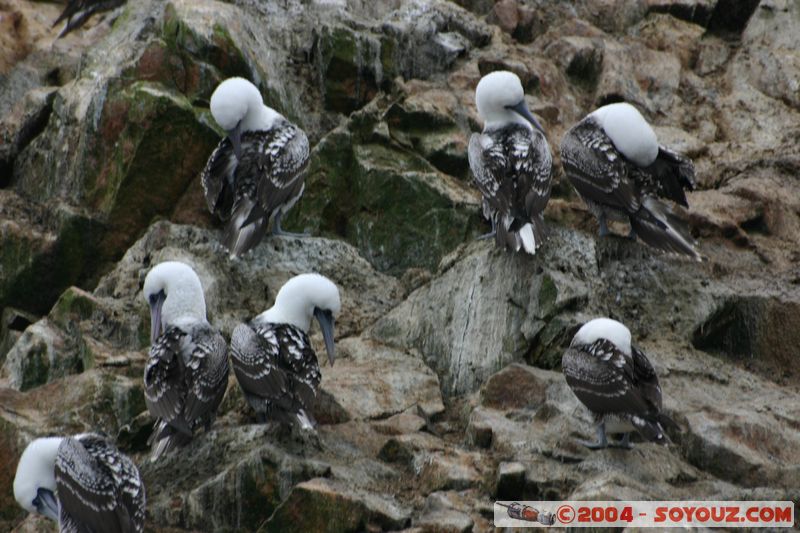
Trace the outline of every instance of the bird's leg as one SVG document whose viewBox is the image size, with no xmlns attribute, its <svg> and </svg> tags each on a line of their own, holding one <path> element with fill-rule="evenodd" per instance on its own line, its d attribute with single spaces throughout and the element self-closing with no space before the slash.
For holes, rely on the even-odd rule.
<svg viewBox="0 0 800 533">
<path fill-rule="evenodd" d="M 609 235 L 609 230 L 607 224 L 607 220 L 605 212 L 601 211 L 598 216 L 599 230 L 599 237 L 605 237 Z"/>
<path fill-rule="evenodd" d="M 320 451 L 324 450 L 322 441 L 316 429 L 312 427 L 304 427 L 298 424 L 292 423 L 289 427 L 289 432 L 291 440 L 303 447 L 312 447 Z"/>
<path fill-rule="evenodd" d="M 630 440 L 630 433 L 625 433 L 619 441 L 610 443 L 608 445 L 609 447 L 613 447 L 625 449 L 631 449 L 634 447 Z"/>
<path fill-rule="evenodd" d="M 476 238 L 478 239 L 475 240 L 484 240 L 491 239 L 495 238 L 496 234 L 496 222 L 493 216 L 491 219 L 492 229 L 491 231 Z"/>
<path fill-rule="evenodd" d="M 287 232 L 283 231 L 280 224 L 282 215 L 283 213 L 279 210 L 275 215 L 272 226 L 272 236 L 298 237 L 307 237 L 310 235 L 307 233 L 295 233 Z"/>
<path fill-rule="evenodd" d="M 606 434 L 605 429 L 605 422 L 603 421 L 597 425 L 597 442 L 593 442 L 580 440 L 577 440 L 578 443 L 590 449 L 602 449 L 607 447 L 608 443 Z"/>
</svg>

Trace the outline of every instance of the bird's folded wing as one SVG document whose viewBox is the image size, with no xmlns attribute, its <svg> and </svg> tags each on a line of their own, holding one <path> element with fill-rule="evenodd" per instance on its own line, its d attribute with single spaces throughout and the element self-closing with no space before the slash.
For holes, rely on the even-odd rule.
<svg viewBox="0 0 800 533">
<path fill-rule="evenodd" d="M 73 525 L 75 531 L 85 531 L 87 527 L 95 531 L 122 531 L 123 523 L 129 525 L 128 511 L 123 506 L 119 506 L 118 501 L 120 496 L 119 489 L 107 467 L 88 451 L 78 439 L 69 437 L 64 439 L 59 447 L 55 467 L 55 474 L 58 498 L 60 505 L 61 520 L 68 526 Z"/>
<path fill-rule="evenodd" d="M 590 119 L 585 119 L 567 132 L 561 144 L 561 158 L 567 177 L 582 197 L 602 205 L 608 205 L 632 214 L 639 210 L 640 205 L 635 189 L 628 176 L 628 163 L 616 149 L 608 136 Z"/>
</svg>

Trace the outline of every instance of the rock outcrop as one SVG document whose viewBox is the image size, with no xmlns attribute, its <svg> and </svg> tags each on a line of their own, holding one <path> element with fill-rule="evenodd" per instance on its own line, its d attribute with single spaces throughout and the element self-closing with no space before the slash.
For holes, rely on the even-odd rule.
<svg viewBox="0 0 800 533">
<path fill-rule="evenodd" d="M 47 434 L 103 431 L 137 460 L 147 484 L 149 531 L 490 531 L 493 499 L 800 499 L 800 372 L 796 363 L 800 338 L 800 128 L 800 4 L 786 0 L 638 0 L 634 1 L 476 0 L 287 1 L 139 0 L 97 17 L 60 41 L 49 27 L 61 5 L 25 0 L 7 0 L 0 10 L 0 530 L 51 531 L 52 525 L 19 509 L 10 490 L 18 458 L 30 439 Z M 706 260 L 700 264 L 661 254 L 620 236 L 598 239 L 594 221 L 557 168 L 546 214 L 551 239 L 535 256 L 512 255 L 474 237 L 486 231 L 465 153 L 469 134 L 480 127 L 472 97 L 479 77 L 497 68 L 517 72 L 553 148 L 572 124 L 598 105 L 623 100 L 636 104 L 653 124 L 660 141 L 694 158 L 699 187 L 688 196 L 691 227 Z M 343 311 L 336 323 L 337 365 L 325 365 L 314 415 L 321 424 L 315 436 L 257 423 L 232 376 L 216 423 L 180 452 L 149 463 L 146 441 L 153 425 L 141 392 L 150 318 L 140 290 L 149 267 L 168 258 L 191 263 L 205 286 L 210 321 L 228 337 L 234 326 L 269 307 L 282 283 L 300 272 L 317 271 L 334 280 L 341 289 Z M 221 134 L 207 109 L 215 84 L 231 75 L 247 76 L 262 90 L 266 102 L 306 129 L 313 145 L 305 195 L 285 221 L 292 230 L 310 230 L 309 238 L 268 238 L 251 253 L 232 261 L 218 243 L 221 226 L 206 211 L 198 175 Z M 574 441 L 592 435 L 591 417 L 570 391 L 560 372 L 561 354 L 579 325 L 601 314 L 627 324 L 659 372 L 666 412 L 681 426 L 669 448 L 638 442 L 633 450 L 588 451 Z M 312 343 L 322 349 L 321 333 L 312 328 Z"/>
</svg>

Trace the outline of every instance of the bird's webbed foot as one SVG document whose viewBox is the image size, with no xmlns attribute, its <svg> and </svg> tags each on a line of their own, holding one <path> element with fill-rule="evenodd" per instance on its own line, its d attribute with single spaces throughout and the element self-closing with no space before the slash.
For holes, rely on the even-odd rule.
<svg viewBox="0 0 800 533">
<path fill-rule="evenodd" d="M 586 447 L 586 448 L 594 450 L 607 448 L 609 446 L 605 430 L 605 423 L 600 423 L 597 427 L 597 439 L 595 442 L 582 440 L 576 440 L 577 443 Z"/>
</svg>

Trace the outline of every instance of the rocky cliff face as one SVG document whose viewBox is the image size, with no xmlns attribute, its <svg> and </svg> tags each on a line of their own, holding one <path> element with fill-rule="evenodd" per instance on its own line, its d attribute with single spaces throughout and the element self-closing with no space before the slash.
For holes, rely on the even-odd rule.
<svg viewBox="0 0 800 533">
<path fill-rule="evenodd" d="M 147 483 L 149 529 L 220 531 L 489 531 L 493 499 L 800 499 L 800 142 L 800 3 L 784 0 L 654 0 L 557 2 L 548 0 L 304 1 L 136 0 L 57 42 L 49 27 L 60 5 L 10 0 L 1 3 L 0 89 L 0 529 L 47 532 L 52 526 L 19 510 L 10 488 L 19 454 L 30 439 L 45 434 L 103 430 L 138 461 Z M 557 167 L 554 192 L 546 213 L 552 239 L 535 257 L 503 253 L 474 237 L 486 230 L 477 193 L 469 183 L 465 142 L 479 126 L 472 94 L 481 75 L 501 67 L 518 73 L 554 149 L 569 126 L 599 104 L 622 100 L 636 104 L 654 125 L 660 140 L 694 158 L 700 189 L 689 195 L 692 228 L 708 260 L 699 264 L 660 254 L 623 238 L 597 239 L 595 224 Z M 337 282 L 343 295 L 336 366 L 325 366 L 316 415 L 321 424 L 318 443 L 256 424 L 232 377 L 218 423 L 181 453 L 149 464 L 144 443 L 153 423 L 144 406 L 141 379 L 148 341 L 148 317 L 140 286 L 149 267 L 168 258 L 192 263 L 204 283 L 211 321 L 225 332 L 270 305 L 280 284 L 297 273 L 316 270 Z M 267 102 L 306 129 L 314 147 L 306 191 L 286 226 L 312 231 L 312 239 L 269 238 L 251 254 L 232 262 L 218 245 L 219 225 L 206 214 L 198 174 L 220 134 L 206 108 L 215 84 L 231 75 L 244 75 L 260 86 Z M 559 370 L 561 353 L 579 324 L 601 314 L 626 322 L 660 374 L 667 412 L 684 428 L 669 449 L 639 442 L 634 450 L 587 451 L 573 442 L 592 435 L 590 416 L 569 391 Z"/>
</svg>

